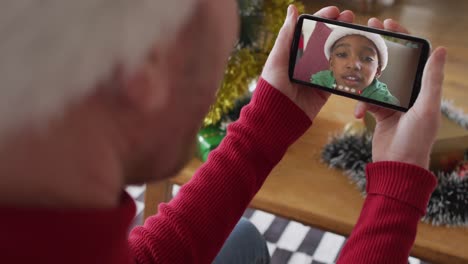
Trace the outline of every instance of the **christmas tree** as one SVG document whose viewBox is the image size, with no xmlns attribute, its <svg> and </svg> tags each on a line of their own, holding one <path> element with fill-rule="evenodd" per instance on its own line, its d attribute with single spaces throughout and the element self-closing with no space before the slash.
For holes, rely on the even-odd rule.
<svg viewBox="0 0 468 264">
<path fill-rule="evenodd" d="M 218 146 L 226 134 L 225 129 L 221 123 L 224 119 L 233 121 L 238 118 L 242 107 L 249 102 L 250 98 L 247 96 L 249 84 L 258 78 L 269 53 L 273 46 L 277 35 L 281 27 L 286 16 L 287 7 L 295 1 L 291 0 L 238 0 L 240 20 L 241 21 L 240 34 L 238 41 L 230 56 L 223 81 L 217 93 L 217 100 L 212 106 L 204 121 L 204 127 L 198 132 L 198 150 L 197 155 L 202 161 L 206 161 L 210 152 Z M 303 5 L 295 3 L 299 10 L 303 10 Z"/>
</svg>

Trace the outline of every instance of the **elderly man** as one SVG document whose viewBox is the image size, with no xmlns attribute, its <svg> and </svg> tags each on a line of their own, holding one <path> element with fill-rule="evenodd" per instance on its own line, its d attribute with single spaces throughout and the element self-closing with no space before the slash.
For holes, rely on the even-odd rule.
<svg viewBox="0 0 468 264">
<path fill-rule="evenodd" d="M 220 83 L 227 58 L 236 40 L 238 19 L 234 0 L 118 1 L 101 0 L 59 1 L 6 0 L 0 12 L 0 81 L 0 195 L 1 217 L 0 259 L 2 263 L 211 263 L 265 263 L 269 261 L 264 242 L 252 226 L 242 221 L 236 226 L 243 212 L 271 170 L 280 160 L 289 146 L 308 129 L 329 95 L 317 90 L 290 84 L 287 75 L 289 49 L 297 16 L 297 10 L 292 6 L 263 72 L 251 103 L 244 109 L 238 122 L 231 125 L 224 141 L 170 203 L 160 205 L 159 213 L 128 234 L 128 228 L 136 209 L 132 200 L 123 190 L 126 184 L 138 184 L 173 176 L 191 156 L 195 135 Z M 374 163 L 368 166 L 368 194 L 362 216 L 340 257 L 341 263 L 403 263 L 408 256 L 416 231 L 416 226 L 435 183 L 434 177 L 427 171 L 429 152 L 437 129 L 445 50 L 437 49 L 428 62 L 421 95 L 414 107 L 405 114 L 363 104 L 358 105 L 355 116 L 360 117 L 367 110 L 373 112 L 378 122 L 375 137 L 379 139 L 373 147 Z M 353 20 L 352 12 L 330 7 L 319 11 L 316 15 L 349 22 Z M 368 25 L 398 31 L 404 30 L 394 21 L 381 22 L 373 18 Z"/>
</svg>

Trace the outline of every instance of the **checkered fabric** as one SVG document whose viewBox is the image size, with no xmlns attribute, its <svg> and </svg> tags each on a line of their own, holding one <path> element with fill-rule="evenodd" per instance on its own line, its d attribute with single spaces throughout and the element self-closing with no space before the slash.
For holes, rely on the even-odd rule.
<svg viewBox="0 0 468 264">
<path fill-rule="evenodd" d="M 335 263 L 342 248 L 346 241 L 346 237 L 301 224 L 263 211 L 248 208 L 243 216 L 251 221 L 265 238 L 271 257 L 271 264 L 326 264 Z M 130 186 L 125 189 L 135 200 L 137 207 L 137 213 L 134 221 L 133 226 L 142 224 L 143 219 L 144 199 L 145 186 Z M 429 264 L 412 257 L 408 260 L 410 264 Z M 180 186 L 174 186 L 173 191 L 174 196 L 178 191 Z"/>
</svg>

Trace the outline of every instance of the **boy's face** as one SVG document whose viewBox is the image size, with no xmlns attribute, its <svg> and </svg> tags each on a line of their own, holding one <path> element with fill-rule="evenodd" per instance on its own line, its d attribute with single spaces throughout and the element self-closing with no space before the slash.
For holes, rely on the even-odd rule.
<svg viewBox="0 0 468 264">
<path fill-rule="evenodd" d="M 340 85 L 361 91 L 370 85 L 376 77 L 380 76 L 381 72 L 379 64 L 378 52 L 374 43 L 365 37 L 357 35 L 352 35 L 341 38 L 337 41 L 332 48 L 330 59 L 330 68 L 336 80 L 337 85 Z"/>
</svg>

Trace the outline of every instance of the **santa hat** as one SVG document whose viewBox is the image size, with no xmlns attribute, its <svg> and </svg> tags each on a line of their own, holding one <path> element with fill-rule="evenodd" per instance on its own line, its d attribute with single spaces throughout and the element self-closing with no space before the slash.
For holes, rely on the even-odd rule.
<svg viewBox="0 0 468 264">
<path fill-rule="evenodd" d="M 49 119 L 61 114 L 68 105 L 92 93 L 99 81 L 108 79 L 117 65 L 122 65 L 127 74 L 138 67 L 149 51 L 156 43 L 160 49 L 167 46 L 183 24 L 194 10 L 195 0 L 159 1 L 71 0 L 49 1 L 25 0 L 4 0 L 0 9 L 0 92 L 0 138 L 5 130 L 29 123 L 40 124 Z"/>
<path fill-rule="evenodd" d="M 324 50 L 325 55 L 328 61 L 330 57 L 331 50 L 336 42 L 342 38 L 346 36 L 353 35 L 359 35 L 364 37 L 368 39 L 374 43 L 377 49 L 379 56 L 379 62 L 382 72 L 386 68 L 388 61 L 388 49 L 384 39 L 378 34 L 362 31 L 357 30 L 349 28 L 338 27 L 333 29 L 325 43 Z"/>
</svg>

